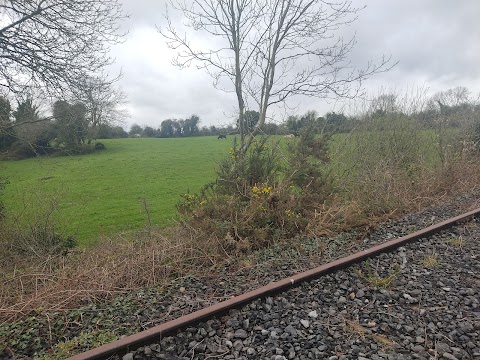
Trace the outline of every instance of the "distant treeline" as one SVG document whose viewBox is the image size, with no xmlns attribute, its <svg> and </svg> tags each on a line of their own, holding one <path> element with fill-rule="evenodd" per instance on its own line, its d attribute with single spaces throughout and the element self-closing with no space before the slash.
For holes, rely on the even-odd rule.
<svg viewBox="0 0 480 360">
<path fill-rule="evenodd" d="M 193 115 L 186 119 L 169 119 L 162 121 L 160 127 L 156 128 L 149 126 L 141 126 L 137 124 L 132 125 L 128 134 L 129 137 L 165 138 L 198 136 L 206 136 L 233 135 L 238 133 L 237 125 L 215 126 L 213 125 L 209 127 L 205 126 L 199 127 L 200 119 L 197 115 Z M 323 117 L 319 117 L 315 111 L 310 111 L 302 116 L 289 116 L 287 120 L 279 124 L 270 122 L 265 124 L 262 130 L 263 133 L 269 135 L 284 135 L 293 133 L 297 133 L 304 127 L 314 121 L 326 131 L 339 132 L 348 132 L 354 128 L 355 119 L 349 118 L 343 114 L 337 114 L 334 112 L 328 113 Z M 259 113 L 255 111 L 247 111 L 245 114 L 247 131 L 251 131 L 257 125 L 259 118 Z M 120 136 L 114 132 L 110 131 L 109 127 L 100 128 L 99 134 L 99 138 L 125 137 L 125 133 Z"/>
<path fill-rule="evenodd" d="M 133 124 L 128 133 L 120 126 L 114 125 L 119 118 L 118 111 L 99 112 L 97 107 L 88 105 L 88 102 L 59 100 L 53 103 L 51 109 L 51 116 L 42 116 L 38 105 L 29 97 L 18 101 L 15 108 L 6 97 L 0 96 L 0 158 L 11 158 L 16 159 L 49 154 L 68 154 L 83 153 L 103 149 L 103 144 L 95 147 L 96 139 L 136 137 L 161 138 L 231 135 L 238 134 L 237 123 L 223 126 L 200 126 L 201 120 L 199 116 L 193 115 L 185 119 L 165 119 L 157 128 Z M 463 123 L 478 124 L 473 131 L 480 134 L 480 105 L 477 98 L 473 97 L 467 88 L 459 87 L 438 93 L 431 97 L 414 99 L 410 103 L 415 105 L 408 107 L 403 104 L 406 100 L 393 93 L 385 93 L 373 99 L 364 110 L 353 111 L 354 115 L 347 115 L 343 113 L 329 112 L 322 116 L 314 111 L 309 111 L 302 115 L 291 115 L 283 123 L 266 123 L 261 130 L 264 134 L 273 135 L 299 134 L 304 128 L 314 128 L 318 131 L 333 133 L 342 133 L 351 132 L 367 120 L 382 118 L 393 121 L 409 118 L 426 128 L 447 127 L 461 127 Z M 246 130 L 251 132 L 259 121 L 259 113 L 255 111 L 247 111 L 244 115 Z"/>
</svg>

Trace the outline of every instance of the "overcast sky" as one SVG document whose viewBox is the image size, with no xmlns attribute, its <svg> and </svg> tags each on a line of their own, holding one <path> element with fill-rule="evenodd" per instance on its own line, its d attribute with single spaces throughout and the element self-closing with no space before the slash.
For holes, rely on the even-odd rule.
<svg viewBox="0 0 480 360">
<path fill-rule="evenodd" d="M 480 14 L 480 0 L 404 0 L 400 1 L 372 0 L 355 1 L 355 6 L 368 5 L 360 13 L 357 21 L 346 30 L 346 34 L 356 32 L 357 44 L 350 57 L 351 63 L 361 67 L 369 60 L 378 60 L 384 53 L 400 63 L 390 72 L 376 75 L 365 83 L 367 90 L 374 93 L 381 87 L 400 90 L 419 86 L 428 88 L 430 93 L 458 86 L 466 86 L 478 95 L 480 88 L 480 26 L 477 19 Z M 126 41 L 112 50 L 116 62 L 113 72 L 121 68 L 124 74 L 120 85 L 128 97 L 131 116 L 125 125 L 126 129 L 133 123 L 158 127 L 162 121 L 168 118 L 184 118 L 194 113 L 200 116 L 202 126 L 225 124 L 232 122 L 235 111 L 235 95 L 217 90 L 213 87 L 211 77 L 193 67 L 181 70 L 170 64 L 175 52 L 167 48 L 165 41 L 155 27 L 164 25 L 165 0 L 123 0 L 125 11 L 131 15 L 125 26 L 129 31 Z M 306 99 L 296 98 L 293 103 L 301 114 L 309 110 L 316 110 L 321 114 L 331 110 L 339 109 L 339 104 L 321 99 Z M 277 109 L 275 119 L 280 120 L 282 115 Z"/>
</svg>

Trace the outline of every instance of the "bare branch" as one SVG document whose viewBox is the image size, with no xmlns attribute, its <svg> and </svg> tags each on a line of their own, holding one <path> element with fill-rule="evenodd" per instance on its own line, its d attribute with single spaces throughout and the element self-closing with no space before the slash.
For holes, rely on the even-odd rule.
<svg viewBox="0 0 480 360">
<path fill-rule="evenodd" d="M 89 74 L 96 74 L 113 61 L 108 55 L 109 47 L 121 41 L 123 35 L 120 31 L 119 24 L 126 16 L 122 14 L 120 2 L 115 0 L 5 0 L 0 3 L 0 41 L 0 88 L 17 94 L 32 89 L 39 89 L 53 96 L 63 93 L 78 85 L 78 80 Z"/>
<path fill-rule="evenodd" d="M 186 20 L 185 27 L 206 35 L 211 41 L 206 49 L 194 47 L 189 41 L 186 33 L 181 35 L 167 13 L 167 27 L 159 30 L 171 48 L 180 50 L 174 62 L 177 66 L 184 67 L 196 62 L 199 68 L 205 69 L 214 79 L 216 86 L 226 77 L 234 86 L 238 103 L 241 152 L 245 153 L 267 118 L 267 111 L 270 106 L 284 102 L 292 96 L 351 98 L 357 96 L 365 79 L 379 72 L 387 71 L 393 66 L 390 59 L 384 57 L 377 63 L 369 62 L 364 68 L 358 69 L 349 64 L 348 57 L 356 43 L 355 37 L 345 40 L 338 36 L 338 30 L 353 23 L 362 9 L 354 7 L 349 0 L 335 2 L 324 0 L 196 0 L 190 1 L 170 0 L 170 8 L 180 12 Z M 245 133 L 243 116 L 251 101 L 258 106 L 260 117 L 257 127 L 250 133 Z"/>
</svg>

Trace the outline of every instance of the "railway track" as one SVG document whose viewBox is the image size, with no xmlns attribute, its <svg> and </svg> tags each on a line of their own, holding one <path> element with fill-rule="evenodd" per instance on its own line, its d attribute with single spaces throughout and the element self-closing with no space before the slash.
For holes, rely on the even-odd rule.
<svg viewBox="0 0 480 360">
<path fill-rule="evenodd" d="M 138 359 L 209 359 L 213 358 L 234 359 L 355 359 L 480 359 L 480 227 L 476 222 L 464 223 L 480 216 L 480 208 L 404 236 L 388 241 L 299 274 L 294 275 L 141 332 L 72 357 L 76 360 L 109 358 Z"/>
</svg>

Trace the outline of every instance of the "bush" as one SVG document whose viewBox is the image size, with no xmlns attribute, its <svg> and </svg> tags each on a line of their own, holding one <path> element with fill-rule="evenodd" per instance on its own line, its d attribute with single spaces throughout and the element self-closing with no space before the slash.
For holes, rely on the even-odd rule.
<svg viewBox="0 0 480 360">
<path fill-rule="evenodd" d="M 264 183 L 274 183 L 280 173 L 281 169 L 279 158 L 279 142 L 269 142 L 267 136 L 263 136 L 258 140 L 254 141 L 246 155 L 241 157 L 235 139 L 232 147 L 229 151 L 229 155 L 220 161 L 217 171 L 217 191 L 224 194 L 235 194 L 245 196 L 248 194 L 250 188 L 257 184 Z"/>
<path fill-rule="evenodd" d="M 473 141 L 475 145 L 476 149 L 480 151 L 480 121 L 479 121 L 474 124 L 473 137 Z"/>
<path fill-rule="evenodd" d="M 37 261 L 42 261 L 47 257 L 64 254 L 77 245 L 76 240 L 73 236 L 66 236 L 57 231 L 54 220 L 58 212 L 58 208 L 56 199 L 47 200 L 39 197 L 38 201 L 30 201 L 24 205 L 24 208 L 16 215 L 10 212 L 6 214 L 1 224 L 0 235 L 0 248 L 2 248 L 2 256 L 0 256 L 0 270 L 7 270 L 14 266 L 19 267 L 26 266 Z"/>
<path fill-rule="evenodd" d="M 299 188 L 310 197 L 315 199 L 315 201 L 323 201 L 325 197 L 332 191 L 328 185 L 328 178 L 325 169 L 325 165 L 330 162 L 328 146 L 332 137 L 332 133 L 325 133 L 318 129 L 316 124 L 312 123 L 301 130 L 299 140 L 288 145 L 288 165 L 286 173 L 289 177 L 293 185 Z"/>
<path fill-rule="evenodd" d="M 4 223 L 4 233 L 8 234 L 1 242 L 4 253 L 3 260 L 18 258 L 20 257 L 28 261 L 29 258 L 37 258 L 41 259 L 51 255 L 60 255 L 77 246 L 76 239 L 72 236 L 63 236 L 59 234 L 51 227 L 44 227 L 38 226 L 25 229 Z M 3 269 L 9 265 L 3 264 Z"/>
<path fill-rule="evenodd" d="M 78 144 L 76 145 L 69 145 L 62 148 L 58 148 L 57 150 L 54 154 L 58 156 L 84 155 L 89 154 L 95 152 L 95 147 L 92 145 L 82 144 Z"/>
<path fill-rule="evenodd" d="M 29 143 L 24 141 L 17 141 L 11 145 L 10 152 L 12 157 L 19 160 L 28 158 L 37 156 L 36 155 L 36 153 L 32 144 Z"/>
<path fill-rule="evenodd" d="M 95 145 L 95 150 L 99 151 L 100 150 L 105 150 L 106 148 L 104 144 L 100 142 L 97 142 Z"/>
<path fill-rule="evenodd" d="M 229 155 L 220 162 L 216 182 L 208 185 L 198 194 L 184 194 L 177 207 L 189 226 L 201 231 L 204 235 L 218 239 L 219 246 L 225 251 L 232 253 L 250 251 L 265 247 L 279 239 L 292 238 L 304 232 L 315 210 L 312 200 L 318 201 L 327 197 L 326 178 L 322 173 L 322 166 L 328 161 L 327 150 L 328 137 L 320 134 L 311 135 L 315 129 L 311 129 L 287 148 L 291 151 L 289 161 L 285 162 L 278 142 L 269 141 L 265 136 L 254 142 L 245 156 L 240 156 L 235 143 L 230 150 Z"/>
</svg>

